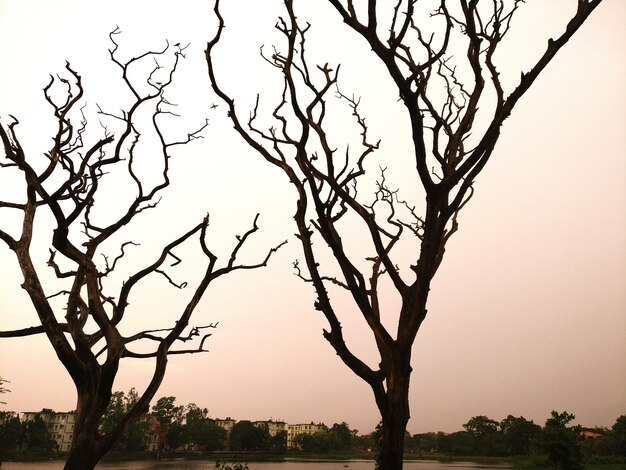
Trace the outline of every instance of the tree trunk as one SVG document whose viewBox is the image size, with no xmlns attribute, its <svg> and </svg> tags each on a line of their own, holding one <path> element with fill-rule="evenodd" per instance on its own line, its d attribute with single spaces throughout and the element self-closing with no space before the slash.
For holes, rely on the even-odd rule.
<svg viewBox="0 0 626 470">
<path fill-rule="evenodd" d="M 411 370 L 410 365 L 410 354 L 405 355 L 398 352 L 395 359 L 395 363 L 387 377 L 387 388 L 385 404 L 380 410 L 382 418 L 382 433 L 378 460 L 381 470 L 402 470 L 406 427 L 410 417 L 409 402 L 409 386 Z"/>
<path fill-rule="evenodd" d="M 101 456 L 96 455 L 95 447 L 96 443 L 94 436 L 84 432 L 78 439 L 74 439 L 73 442 L 81 442 L 77 445 L 73 444 L 64 467 L 64 470 L 94 470 L 97 463 L 100 460 Z"/>
<path fill-rule="evenodd" d="M 102 403 L 108 403 L 108 400 L 104 400 L 96 391 L 89 391 L 79 390 L 78 395 L 77 406 L 75 418 L 75 426 L 71 446 L 65 466 L 63 470 L 93 470 L 100 459 L 108 449 L 103 449 L 102 442 L 99 431 L 99 427 L 100 419 L 107 406 Z"/>
<path fill-rule="evenodd" d="M 406 429 L 406 425 L 408 418 L 392 411 L 383 419 L 382 433 L 380 454 L 379 458 L 380 470 L 402 470 L 403 465 L 404 441 Z"/>
<path fill-rule="evenodd" d="M 67 460 L 63 470 L 93 470 L 102 456 L 98 440 L 97 429 L 89 429 L 83 426 L 80 429 L 76 428 L 73 435 L 72 444 Z"/>
</svg>

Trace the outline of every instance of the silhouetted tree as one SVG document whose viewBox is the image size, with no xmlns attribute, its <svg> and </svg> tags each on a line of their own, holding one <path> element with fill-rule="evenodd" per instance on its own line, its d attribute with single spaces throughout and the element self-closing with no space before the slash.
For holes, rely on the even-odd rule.
<svg viewBox="0 0 626 470">
<path fill-rule="evenodd" d="M 409 390 L 412 346 L 427 312 L 427 302 L 432 280 L 442 261 L 448 240 L 458 229 L 458 214 L 473 194 L 475 180 L 493 154 L 501 126 L 544 69 L 602 0 L 578 0 L 576 11 L 561 35 L 548 41 L 546 49 L 512 88 L 501 82 L 495 55 L 510 29 L 512 20 L 522 2 L 463 0 L 456 2 L 437 1 L 433 12 L 424 3 L 406 0 L 392 2 L 333 0 L 326 2 L 339 14 L 345 25 L 363 40 L 387 72 L 408 117 L 413 147 L 410 152 L 416 174 L 414 179 L 423 191 L 423 203 L 410 203 L 386 180 L 384 171 L 373 193 L 362 194 L 369 161 L 379 148 L 359 107 L 360 101 L 338 88 L 339 66 L 315 65 L 308 59 L 307 34 L 311 26 L 298 18 L 292 0 L 284 0 L 286 15 L 278 20 L 276 27 L 285 42 L 262 57 L 281 74 L 282 91 L 266 114 L 258 98 L 252 111 L 237 109 L 233 95 L 218 78 L 214 52 L 225 29 L 217 0 L 214 8 L 219 20 L 219 30 L 207 47 L 208 72 L 214 92 L 227 103 L 228 114 L 237 132 L 261 156 L 284 172 L 297 193 L 295 221 L 304 256 L 304 266 L 295 263 L 296 274 L 313 285 L 317 296 L 314 307 L 323 313 L 330 327 L 323 334 L 347 367 L 370 386 L 383 421 L 381 465 L 386 470 L 401 470 L 406 426 L 409 419 Z M 345 301 L 333 302 L 332 288 L 346 290 L 372 332 L 381 359 L 374 368 L 355 355 L 344 340 L 339 312 L 345 308 Z M 351 109 L 358 131 L 358 145 L 352 145 L 344 132 L 336 132 L 336 122 L 330 119 L 329 95 L 334 93 Z M 400 298 L 397 324 L 391 330 L 381 322 L 381 287 L 391 285 Z M 357 230 L 368 239 L 370 253 L 364 255 L 348 240 Z M 396 249 L 406 234 L 416 237 L 412 251 L 414 258 L 407 260 L 407 252 Z M 327 261 L 327 245 L 338 266 L 338 275 Z M 452 58 L 453 48 L 460 44 L 465 54 Z M 417 188 L 409 187 L 404 194 L 415 194 Z M 260 121 L 266 115 L 270 122 Z"/>
<path fill-rule="evenodd" d="M 466 431 L 459 431 L 449 434 L 439 436 L 438 443 L 438 447 L 441 452 L 454 455 L 465 455 L 465 456 L 474 454 L 476 449 L 476 438 L 470 433 Z"/>
<path fill-rule="evenodd" d="M 192 402 L 184 408 L 184 425 L 179 426 L 181 431 L 180 436 L 180 445 L 195 445 L 200 450 L 205 450 L 212 451 L 225 449 L 227 441 L 227 433 L 225 429 L 215 424 L 208 416 L 208 410 L 205 408 L 200 408 Z"/>
<path fill-rule="evenodd" d="M 466 423 L 463 426 L 468 433 L 470 433 L 474 441 L 474 447 L 473 451 L 476 453 L 486 455 L 494 455 L 498 453 L 496 450 L 498 437 L 499 426 L 498 422 L 482 415 L 473 417 Z"/>
<path fill-rule="evenodd" d="M 110 52 L 111 60 L 119 69 L 130 100 L 127 107 L 116 114 L 98 109 L 99 124 L 94 127 L 82 101 L 84 90 L 80 75 L 67 63 L 64 76 L 52 77 L 43 90 L 56 127 L 50 149 L 42 155 L 35 155 L 21 143 L 17 118 L 0 124 L 0 132 L 4 153 L 0 160 L 0 171 L 20 182 L 15 192 L 0 202 L 0 210 L 13 212 L 22 218 L 19 224 L 10 225 L 11 217 L 1 217 L 0 239 L 12 251 L 23 276 L 21 286 L 26 292 L 38 317 L 39 325 L 17 330 L 0 332 L 0 338 L 44 334 L 73 381 L 77 392 L 76 419 L 71 448 L 65 468 L 69 470 L 91 470 L 136 417 L 146 412 L 164 376 L 169 355 L 202 352 L 208 335 L 205 330 L 215 325 L 189 327 L 191 316 L 210 283 L 222 276 L 238 270 L 265 266 L 275 247 L 258 263 L 241 264 L 238 258 L 239 250 L 257 229 L 256 218 L 252 228 L 239 237 L 222 266 L 205 241 L 209 223 L 208 215 L 198 224 L 167 243 L 151 262 L 130 274 L 118 288 L 111 273 L 118 274 L 127 254 L 136 244 L 125 229 L 143 212 L 156 207 L 161 193 L 170 183 L 170 159 L 177 149 L 200 137 L 204 125 L 180 138 L 168 136 L 164 129 L 168 119 L 175 116 L 165 95 L 186 48 L 179 45 L 146 52 L 126 60 L 120 59 L 116 29 L 110 35 L 113 46 Z M 171 267 L 182 262 L 174 251 L 196 236 L 207 265 L 172 327 L 154 329 L 155 316 L 146 316 L 146 330 L 122 333 L 121 326 L 129 311 L 130 299 L 138 286 L 151 277 L 177 288 L 186 287 L 186 282 L 175 282 Z M 122 358 L 149 358 L 154 364 L 152 377 L 134 405 L 110 431 L 100 435 L 99 427 L 112 395 L 112 386 Z M 32 248 L 36 236 L 37 247 L 49 242 L 48 264 L 57 279 L 45 285 L 40 263 Z M 200 345 L 177 349 L 174 345 L 201 337 Z M 138 163 L 140 153 L 147 148 L 150 170 Z M 53 228 L 46 234 L 45 218 L 52 219 Z M 142 146 L 149 135 L 153 140 L 149 147 Z M 128 197 L 116 198 L 114 191 Z"/>
<path fill-rule="evenodd" d="M 434 432 L 430 432 L 426 433 L 421 433 L 411 436 L 410 443 L 410 450 L 417 452 L 417 451 L 424 452 L 432 452 L 437 450 L 437 434 Z"/>
<path fill-rule="evenodd" d="M 530 453 L 533 443 L 541 433 L 541 427 L 532 421 L 527 420 L 523 417 L 515 417 L 509 414 L 500 424 L 500 429 L 503 436 L 506 453 L 510 455 L 525 455 Z"/>
<path fill-rule="evenodd" d="M 611 438 L 614 444 L 613 452 L 618 455 L 626 456 L 626 415 L 621 415 L 616 421 L 612 427 L 612 431 Z"/>
<path fill-rule="evenodd" d="M 167 396 L 159 398 L 152 408 L 152 416 L 156 419 L 156 423 L 153 423 L 153 428 L 156 432 L 157 436 L 157 443 L 159 450 L 159 456 L 166 448 L 175 449 L 182 445 L 184 440 L 183 435 L 183 413 L 184 407 L 175 405 L 175 397 L 171 396 Z"/>
<path fill-rule="evenodd" d="M 0 462 L 4 457 L 6 452 L 19 450 L 24 438 L 24 427 L 17 413 L 8 411 L 0 411 Z"/>
<path fill-rule="evenodd" d="M 582 452 L 579 439 L 580 426 L 568 426 L 569 423 L 575 419 L 574 415 L 567 412 L 560 413 L 556 411 L 551 411 L 551 417 L 547 419 L 537 442 L 539 450 L 547 456 L 550 467 L 561 470 L 578 470 L 583 468 L 582 461 Z"/>
<path fill-rule="evenodd" d="M 173 395 L 159 398 L 152 408 L 152 414 L 160 424 L 167 425 L 177 422 L 182 422 L 184 407 L 182 406 L 175 405 L 176 398 Z"/>
<path fill-rule="evenodd" d="M 356 430 L 351 430 L 348 424 L 344 422 L 340 423 L 334 423 L 329 431 L 336 436 L 336 450 L 341 450 L 350 449 L 352 446 L 352 442 L 354 437 L 358 431 Z"/>
<path fill-rule="evenodd" d="M 293 440 L 297 448 L 306 452 L 323 453 L 327 453 L 337 449 L 338 445 L 337 440 L 337 435 L 327 429 L 310 434 L 299 434 L 295 436 Z"/>
<path fill-rule="evenodd" d="M 282 452 L 286 451 L 287 447 L 287 438 L 288 436 L 287 431 L 278 431 L 274 436 L 270 436 L 270 450 L 277 452 Z"/>
<path fill-rule="evenodd" d="M 46 423 L 40 415 L 36 415 L 34 418 L 23 422 L 23 435 L 21 443 L 21 449 L 23 450 L 39 452 L 50 452 L 56 450 L 56 442 L 53 440 L 48 432 L 48 428 Z"/>
<path fill-rule="evenodd" d="M 269 450 L 270 438 L 267 426 L 257 425 L 247 420 L 243 420 L 234 424 L 230 434 L 230 449 L 233 450 L 254 451 Z"/>
</svg>

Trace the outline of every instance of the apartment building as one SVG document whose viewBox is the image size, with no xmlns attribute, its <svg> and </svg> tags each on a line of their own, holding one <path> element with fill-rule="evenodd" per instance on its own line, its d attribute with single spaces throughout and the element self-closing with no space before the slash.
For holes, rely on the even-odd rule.
<svg viewBox="0 0 626 470">
<path fill-rule="evenodd" d="M 75 422 L 75 415 L 74 411 L 68 412 L 56 412 L 50 409 L 43 409 L 39 412 L 26 412 L 22 413 L 22 422 L 34 421 L 39 416 L 46 424 L 47 432 L 50 437 L 55 443 L 58 451 L 64 452 L 69 451 L 71 444 Z"/>
<path fill-rule="evenodd" d="M 266 426 L 268 430 L 270 436 L 275 437 L 280 431 L 287 431 L 287 424 L 282 421 L 276 421 L 271 419 L 266 421 L 256 421 L 252 423 L 256 426 Z"/>
<path fill-rule="evenodd" d="M 235 423 L 237 421 L 229 417 L 225 418 L 227 419 L 215 419 L 213 420 L 216 425 L 225 429 L 227 433 L 228 437 L 229 436 Z"/>
<path fill-rule="evenodd" d="M 323 423 L 315 424 L 312 422 L 308 424 L 287 424 L 287 448 L 295 448 L 294 438 L 301 434 L 313 434 L 328 429 Z"/>
<path fill-rule="evenodd" d="M 75 423 L 75 412 L 56 412 L 50 409 L 43 409 L 38 412 L 22 412 L 22 422 L 34 421 L 38 416 L 44 421 L 49 436 L 56 443 L 56 450 L 63 452 L 69 451 L 71 444 Z M 312 434 L 328 429 L 323 423 L 316 424 L 312 422 L 307 424 L 288 424 L 283 421 L 270 419 L 270 420 L 252 422 L 256 426 L 266 426 L 270 435 L 274 437 L 282 431 L 287 431 L 287 448 L 296 448 L 293 439 L 299 434 Z M 156 420 L 150 416 L 143 416 L 139 419 L 149 423 L 151 428 L 144 437 L 146 450 L 153 451 L 158 447 L 157 436 L 154 427 Z M 224 419 L 213 419 L 215 424 L 225 429 L 229 436 L 237 421 L 228 417 Z"/>
</svg>

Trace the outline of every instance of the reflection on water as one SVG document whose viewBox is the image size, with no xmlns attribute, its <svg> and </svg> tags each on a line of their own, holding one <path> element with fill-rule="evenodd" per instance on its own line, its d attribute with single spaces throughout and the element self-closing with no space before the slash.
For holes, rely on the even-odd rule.
<svg viewBox="0 0 626 470">
<path fill-rule="evenodd" d="M 351 460 L 347 461 L 299 462 L 294 461 L 274 462 L 253 462 L 248 464 L 250 470 L 268 470 L 272 469 L 287 470 L 374 470 L 374 461 Z M 105 462 L 98 465 L 96 469 L 156 470 L 212 470 L 216 467 L 213 461 L 162 460 L 162 461 Z M 428 461 L 411 461 L 404 464 L 404 469 L 411 470 L 482 469 L 511 468 L 505 465 L 490 465 L 467 462 L 448 462 L 444 463 Z M 49 462 L 24 463 L 18 462 L 4 462 L 1 470 L 63 470 L 64 461 L 51 461 Z"/>
</svg>

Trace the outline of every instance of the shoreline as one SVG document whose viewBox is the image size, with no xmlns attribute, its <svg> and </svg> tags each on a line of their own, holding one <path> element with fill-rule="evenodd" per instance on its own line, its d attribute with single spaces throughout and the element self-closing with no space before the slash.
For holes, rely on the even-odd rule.
<svg viewBox="0 0 626 470">
<path fill-rule="evenodd" d="M 301 453 L 241 452 L 192 452 L 174 452 L 159 460 L 164 462 L 187 461 L 202 461 L 215 462 L 218 458 L 229 462 L 236 461 L 243 463 L 266 462 L 286 463 L 291 462 L 316 463 L 349 462 L 372 462 L 376 459 L 372 453 L 360 452 L 323 454 Z M 463 462 L 488 465 L 492 468 L 534 470 L 544 469 L 545 467 L 537 456 L 505 457 L 470 456 L 458 456 L 438 454 L 405 454 L 404 462 Z M 586 470 L 621 470 L 626 463 L 626 457 L 611 456 L 595 457 L 590 456 L 585 463 Z M 101 462 L 106 463 L 143 462 L 158 461 L 153 452 L 135 452 L 129 453 L 115 452 L 104 457 Z M 65 461 L 66 454 L 60 453 L 55 454 L 19 455 L 3 455 L 2 461 L 19 463 L 55 461 Z"/>
</svg>

